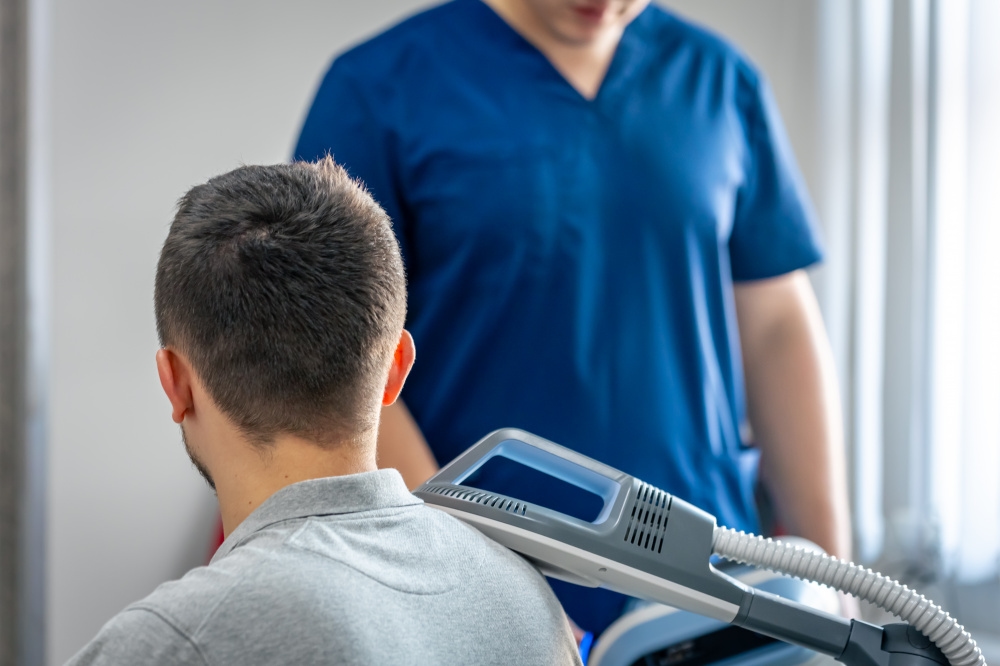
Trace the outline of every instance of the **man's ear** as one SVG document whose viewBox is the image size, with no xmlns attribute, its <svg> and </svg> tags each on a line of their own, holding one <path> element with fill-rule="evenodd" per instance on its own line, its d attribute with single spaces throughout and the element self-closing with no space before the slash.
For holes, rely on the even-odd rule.
<svg viewBox="0 0 1000 666">
<path fill-rule="evenodd" d="M 390 367 L 381 405 L 388 406 L 395 402 L 413 365 L 415 358 L 415 347 L 412 337 L 408 331 L 404 329 L 401 333 Z"/>
<path fill-rule="evenodd" d="M 186 361 L 173 350 L 164 348 L 157 351 L 156 356 L 156 364 L 161 385 L 172 407 L 172 420 L 176 423 L 182 423 L 187 413 L 193 409 L 193 398 L 191 380 L 191 370 Z"/>
</svg>

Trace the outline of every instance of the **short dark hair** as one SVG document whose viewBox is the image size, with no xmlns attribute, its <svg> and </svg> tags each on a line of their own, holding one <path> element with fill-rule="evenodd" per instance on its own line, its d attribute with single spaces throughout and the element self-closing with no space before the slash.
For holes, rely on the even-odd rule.
<svg viewBox="0 0 1000 666">
<path fill-rule="evenodd" d="M 360 184 L 352 180 L 344 169 L 328 157 L 317 162 L 241 167 L 192 188 L 180 201 L 157 265 L 154 301 L 160 345 L 173 347 L 186 354 L 216 405 L 256 444 L 267 444 L 278 434 L 294 434 L 322 444 L 375 427 L 385 374 L 405 319 L 405 281 L 399 248 L 388 216 Z"/>
</svg>

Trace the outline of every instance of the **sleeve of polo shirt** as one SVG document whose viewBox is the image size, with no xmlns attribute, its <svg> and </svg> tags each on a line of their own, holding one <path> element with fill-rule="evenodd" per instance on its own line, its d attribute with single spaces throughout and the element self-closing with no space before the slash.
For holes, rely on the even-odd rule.
<svg viewBox="0 0 1000 666">
<path fill-rule="evenodd" d="M 147 664 L 161 666 L 179 666 L 187 664 L 206 664 L 204 657 L 190 638 L 159 614 L 143 608 L 130 608 L 111 619 L 101 630 L 96 637 L 68 662 L 66 666 L 116 666 L 124 664 Z"/>
<path fill-rule="evenodd" d="M 729 247 L 733 279 L 738 281 L 755 280 L 778 276 L 814 264 L 822 259 L 822 249 L 815 215 L 803 180 L 798 168 L 775 102 L 765 81 L 748 68 L 742 68 L 738 76 L 737 103 L 742 118 L 747 147 L 746 176 L 737 198 L 735 217 Z"/>
<path fill-rule="evenodd" d="M 341 57 L 333 62 L 322 81 L 303 125 L 293 156 L 294 160 L 313 161 L 331 155 L 335 161 L 345 167 L 351 176 L 362 181 L 375 200 L 382 206 L 392 221 L 404 260 L 407 265 L 408 248 L 403 231 L 402 207 L 394 175 L 395 167 L 388 143 L 386 128 L 379 122 L 370 87 L 365 85 L 360 77 L 354 75 L 350 67 Z"/>
</svg>

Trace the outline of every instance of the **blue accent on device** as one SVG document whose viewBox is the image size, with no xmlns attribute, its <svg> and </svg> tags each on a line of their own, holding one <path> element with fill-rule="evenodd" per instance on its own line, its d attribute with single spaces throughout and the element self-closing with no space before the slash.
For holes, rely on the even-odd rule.
<svg viewBox="0 0 1000 666">
<path fill-rule="evenodd" d="M 590 654 L 594 641 L 594 636 L 592 632 L 586 632 L 581 639 L 579 646 L 579 650 L 583 666 L 587 666 Z"/>
</svg>

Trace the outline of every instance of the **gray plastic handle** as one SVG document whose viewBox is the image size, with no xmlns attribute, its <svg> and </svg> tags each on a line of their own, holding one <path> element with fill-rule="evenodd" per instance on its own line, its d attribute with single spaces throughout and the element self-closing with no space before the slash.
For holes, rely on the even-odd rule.
<svg viewBox="0 0 1000 666">
<path fill-rule="evenodd" d="M 920 646 L 908 625 L 891 625 L 885 629 L 862 622 L 846 620 L 747 586 L 715 569 L 710 563 L 716 522 L 711 515 L 627 474 L 534 435 L 515 429 L 495 431 L 468 449 L 413 493 L 425 502 L 455 516 L 534 562 L 543 573 L 582 585 L 599 586 L 714 618 L 831 656 L 850 666 L 929 666 L 948 663 L 934 646 Z M 518 498 L 462 484 L 496 455 L 505 457 L 596 494 L 605 502 L 599 514 L 591 523 Z"/>
</svg>

